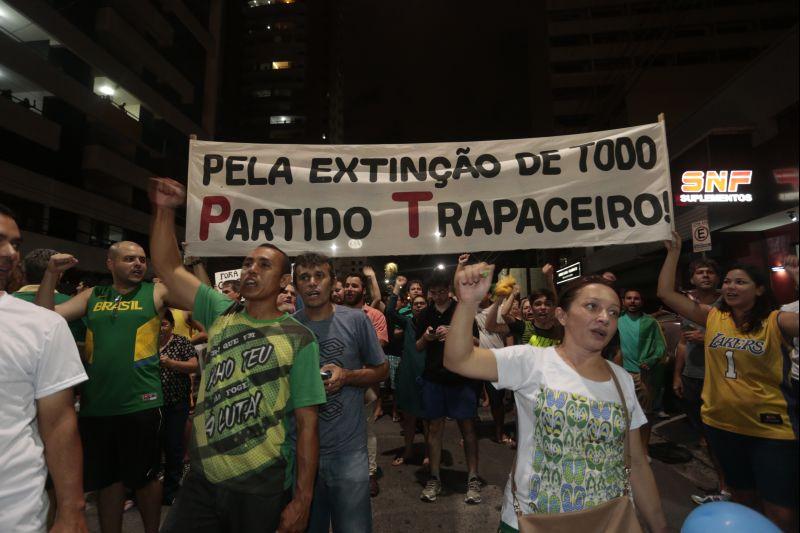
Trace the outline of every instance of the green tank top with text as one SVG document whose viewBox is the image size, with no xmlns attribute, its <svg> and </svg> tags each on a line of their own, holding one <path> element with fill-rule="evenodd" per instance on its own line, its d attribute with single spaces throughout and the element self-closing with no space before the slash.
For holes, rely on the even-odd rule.
<svg viewBox="0 0 800 533">
<path fill-rule="evenodd" d="M 111 286 L 94 286 L 87 305 L 87 328 L 85 348 L 85 367 L 89 379 L 82 385 L 80 416 L 107 416 L 127 414 L 161 406 L 163 401 L 160 374 L 158 342 L 160 330 L 160 318 L 154 303 L 154 284 L 142 281 L 137 288 L 126 294 L 121 294 Z"/>
</svg>

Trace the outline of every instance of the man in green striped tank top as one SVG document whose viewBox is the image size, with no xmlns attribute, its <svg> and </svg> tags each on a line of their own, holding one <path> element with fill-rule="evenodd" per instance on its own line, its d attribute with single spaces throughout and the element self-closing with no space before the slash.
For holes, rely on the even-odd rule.
<svg viewBox="0 0 800 533">
<path fill-rule="evenodd" d="M 277 298 L 282 284 L 290 282 L 289 258 L 271 243 L 258 246 L 243 259 L 240 291 L 246 302 L 243 306 L 205 285 L 183 268 L 175 236 L 175 209 L 185 204 L 185 188 L 168 178 L 152 178 L 149 192 L 154 214 L 151 236 L 151 248 L 155 269 L 169 289 L 171 301 L 179 307 L 192 309 L 194 318 L 207 328 L 209 340 L 194 416 L 190 448 L 191 470 L 164 527 L 163 533 L 206 531 L 278 531 L 282 533 L 304 532 L 308 522 L 319 453 L 317 406 L 325 403 L 326 397 L 319 369 L 319 346 L 312 332 L 288 314 L 278 311 Z M 296 447 L 289 436 L 296 433 Z"/>
<path fill-rule="evenodd" d="M 52 255 L 36 296 L 36 304 L 56 311 L 68 321 L 87 317 L 84 364 L 89 380 L 82 385 L 79 423 L 84 459 L 84 491 L 98 491 L 98 511 L 102 533 L 118 533 L 121 529 L 125 489 L 134 490 L 146 533 L 156 533 L 159 526 L 163 487 L 157 476 L 160 470 L 160 440 L 162 395 L 158 346 L 161 312 L 167 305 L 168 294 L 165 286 L 143 281 L 147 268 L 147 259 L 143 248 L 134 242 L 120 241 L 109 248 L 106 264 L 112 276 L 113 283 L 81 292 L 65 302 L 55 305 L 54 290 L 60 274 L 78 263 L 69 253 Z"/>
</svg>

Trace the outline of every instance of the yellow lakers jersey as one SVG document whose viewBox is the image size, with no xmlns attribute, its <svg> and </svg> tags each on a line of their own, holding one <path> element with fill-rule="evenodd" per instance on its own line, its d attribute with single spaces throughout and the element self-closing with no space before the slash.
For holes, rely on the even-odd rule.
<svg viewBox="0 0 800 533">
<path fill-rule="evenodd" d="M 722 430 L 755 437 L 786 440 L 796 439 L 792 426 L 789 404 L 797 401 L 791 396 L 789 377 L 790 368 L 789 347 L 783 340 L 777 321 L 778 311 L 773 311 L 763 323 L 760 330 L 744 333 L 738 331 L 730 313 L 711 308 L 707 320 L 705 338 L 705 380 L 702 394 L 703 404 L 701 412 L 704 423 Z"/>
</svg>

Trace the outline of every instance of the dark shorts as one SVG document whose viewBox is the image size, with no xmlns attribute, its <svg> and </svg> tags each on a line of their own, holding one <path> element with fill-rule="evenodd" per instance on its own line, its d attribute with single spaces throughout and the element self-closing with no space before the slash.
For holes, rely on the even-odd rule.
<svg viewBox="0 0 800 533">
<path fill-rule="evenodd" d="M 723 471 L 726 484 L 734 490 L 755 491 L 760 498 L 775 505 L 790 508 L 796 508 L 798 504 L 798 442 L 794 440 L 782 440 L 753 437 L 730 432 L 704 425 L 705 435 L 714 454 L 717 458 Z"/>
<path fill-rule="evenodd" d="M 475 417 L 477 410 L 477 392 L 474 385 L 469 383 L 450 385 L 430 381 L 423 378 L 422 395 L 425 418 L 431 420 L 447 417 L 457 420 L 467 420 Z"/>
<path fill-rule="evenodd" d="M 704 379 L 693 378 L 681 375 L 683 394 L 681 401 L 688 420 L 694 429 L 700 432 L 704 431 L 700 414 L 702 405 L 702 398 L 701 398 L 704 381 Z"/>
<path fill-rule="evenodd" d="M 289 501 L 290 493 L 286 491 L 268 495 L 252 494 L 233 491 L 211 483 L 198 473 L 190 471 L 175 502 L 162 525 L 161 533 L 172 533 L 265 532 L 274 532 L 278 527 L 281 513 Z"/>
<path fill-rule="evenodd" d="M 141 488 L 151 481 L 157 478 L 160 468 L 160 434 L 162 427 L 162 417 L 159 407 L 129 414 L 103 417 L 79 417 L 79 428 L 83 449 L 84 490 L 87 492 L 101 489 L 121 481 L 128 489 L 135 490 Z"/>
</svg>

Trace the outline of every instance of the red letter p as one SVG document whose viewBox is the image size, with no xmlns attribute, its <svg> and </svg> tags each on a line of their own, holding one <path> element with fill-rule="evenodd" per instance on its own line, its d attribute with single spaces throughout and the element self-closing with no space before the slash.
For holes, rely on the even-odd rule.
<svg viewBox="0 0 800 533">
<path fill-rule="evenodd" d="M 208 196 L 203 198 L 201 213 L 199 236 L 200 240 L 204 241 L 208 239 L 209 229 L 209 225 L 213 223 L 219 223 L 227 220 L 230 215 L 230 204 L 228 199 L 223 196 Z M 217 215 L 211 215 L 214 206 L 220 206 L 221 212 Z"/>
</svg>

